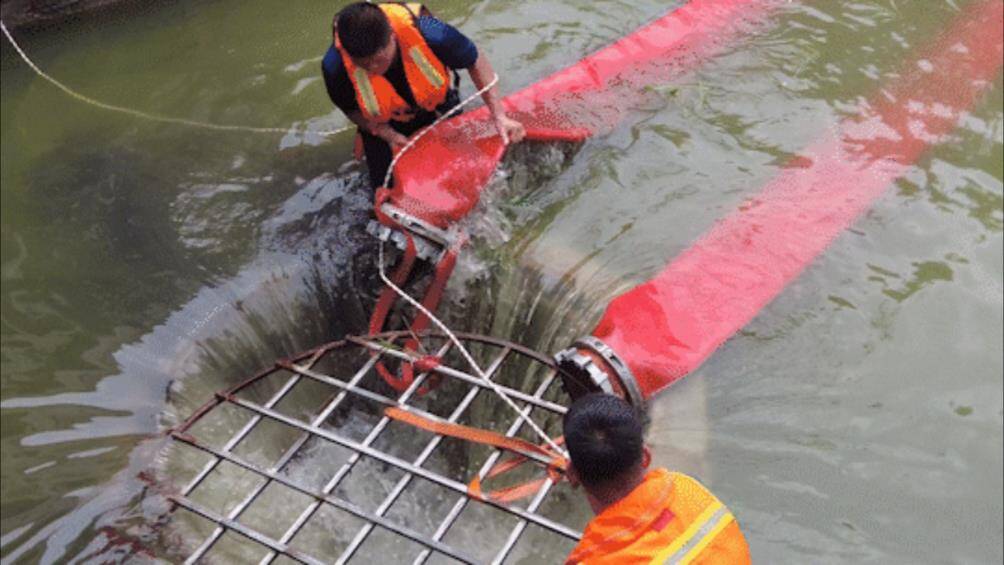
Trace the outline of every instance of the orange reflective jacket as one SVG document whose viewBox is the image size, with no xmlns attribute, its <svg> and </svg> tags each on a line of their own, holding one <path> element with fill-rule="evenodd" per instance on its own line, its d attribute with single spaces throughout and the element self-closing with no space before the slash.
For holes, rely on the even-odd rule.
<svg viewBox="0 0 1004 565">
<path fill-rule="evenodd" d="M 445 101 L 450 85 L 449 72 L 443 63 L 436 57 L 420 32 L 414 19 L 421 13 L 422 5 L 417 3 L 401 4 L 388 3 L 378 5 L 387 17 L 398 46 L 408 84 L 419 107 L 432 112 Z M 349 78 L 353 85 L 358 105 L 364 117 L 377 122 L 408 121 L 413 117 L 414 110 L 394 88 L 384 76 L 371 74 L 356 66 L 349 55 L 344 51 L 336 36 L 336 47 L 340 53 Z"/>
<path fill-rule="evenodd" d="M 750 564 L 749 549 L 734 517 L 720 501 L 697 481 L 685 475 L 660 469 L 648 472 L 643 482 L 626 497 L 604 510 L 589 523 L 580 542 L 568 557 L 567 564 L 640 564 L 659 563 Z"/>
</svg>

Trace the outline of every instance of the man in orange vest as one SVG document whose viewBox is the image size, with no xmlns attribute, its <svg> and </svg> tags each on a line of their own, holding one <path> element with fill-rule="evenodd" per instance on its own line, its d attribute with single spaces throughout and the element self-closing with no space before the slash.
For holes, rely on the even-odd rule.
<svg viewBox="0 0 1004 565">
<path fill-rule="evenodd" d="M 718 499 L 693 478 L 661 468 L 648 471 L 651 455 L 643 440 L 643 427 L 633 408 L 623 399 L 609 394 L 593 393 L 580 398 L 572 404 L 564 418 L 565 441 L 571 460 L 566 476 L 574 488 L 581 485 L 596 516 L 588 525 L 580 542 L 568 557 L 567 564 L 699 563 L 704 564 L 749 564 L 749 549 L 734 517 Z"/>
<path fill-rule="evenodd" d="M 322 61 L 322 71 L 329 97 L 358 126 L 373 188 L 382 185 L 394 151 L 400 149 L 410 136 L 458 104 L 457 88 L 460 78 L 454 69 L 467 69 L 476 88 L 481 89 L 492 81 L 494 72 L 488 60 L 469 39 L 451 26 L 435 18 L 420 4 L 358 2 L 345 7 L 335 17 L 333 25 L 333 43 Z M 491 88 L 482 96 L 505 143 L 521 141 L 526 134 L 523 125 L 507 116 L 499 100 L 496 88 Z"/>
</svg>

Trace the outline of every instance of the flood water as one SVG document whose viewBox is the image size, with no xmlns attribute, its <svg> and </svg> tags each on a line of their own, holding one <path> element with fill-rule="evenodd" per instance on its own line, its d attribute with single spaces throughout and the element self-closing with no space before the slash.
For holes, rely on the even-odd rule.
<svg viewBox="0 0 1004 565">
<path fill-rule="evenodd" d="M 154 462 L 158 432 L 221 388 L 285 355 L 363 328 L 375 279 L 372 244 L 362 230 L 371 203 L 346 134 L 327 138 L 309 133 L 345 125 L 326 97 L 318 69 L 339 3 L 267 0 L 179 1 L 132 7 L 17 36 L 41 68 L 94 99 L 155 113 L 219 123 L 296 128 L 299 133 L 273 134 L 211 131 L 108 112 L 70 98 L 30 72 L 5 41 L 2 53 L 2 328 L 0 557 L 5 562 L 63 562 L 85 557 L 98 561 L 120 558 L 111 537 L 141 540 L 152 511 L 140 474 Z M 700 478 L 732 508 L 759 563 L 1000 563 L 1004 533 L 1002 364 L 1004 264 L 1004 92 L 1000 75 L 946 143 L 931 148 L 883 197 L 753 321 L 695 372 L 653 401 L 650 435 L 656 462 Z M 609 299 L 647 278 L 770 179 L 789 159 L 900 71 L 899 63 L 937 34 L 967 2 L 788 2 L 755 33 L 646 99 L 614 129 L 586 142 L 568 161 L 491 204 L 499 212 L 466 268 L 483 283 L 451 286 L 450 317 L 457 329 L 491 334 L 552 354 L 591 330 Z M 507 92 L 526 86 L 657 17 L 673 6 L 654 1 L 491 0 L 432 4 L 433 12 L 467 32 L 489 55 Z M 512 163 L 517 173 L 543 165 Z"/>
</svg>

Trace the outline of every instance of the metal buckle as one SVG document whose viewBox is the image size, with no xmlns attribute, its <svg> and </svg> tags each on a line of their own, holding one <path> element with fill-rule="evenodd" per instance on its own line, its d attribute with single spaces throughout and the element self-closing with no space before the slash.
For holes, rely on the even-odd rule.
<svg viewBox="0 0 1004 565">
<path fill-rule="evenodd" d="M 407 245 L 407 237 L 402 231 L 388 227 L 375 220 L 370 220 L 366 227 L 366 232 L 382 241 L 391 243 L 403 252 Z M 412 234 L 414 243 L 416 250 L 416 256 L 420 259 L 433 263 L 438 262 L 445 248 L 417 234 Z"/>
<path fill-rule="evenodd" d="M 454 244 L 457 238 L 454 230 L 444 230 L 410 214 L 391 204 L 386 202 L 381 205 L 381 211 L 413 236 L 418 258 L 431 262 L 436 262 L 440 259 L 443 252 Z M 406 236 L 402 231 L 388 227 L 372 219 L 367 225 L 366 231 L 382 241 L 390 242 L 403 251 L 406 246 Z"/>
</svg>

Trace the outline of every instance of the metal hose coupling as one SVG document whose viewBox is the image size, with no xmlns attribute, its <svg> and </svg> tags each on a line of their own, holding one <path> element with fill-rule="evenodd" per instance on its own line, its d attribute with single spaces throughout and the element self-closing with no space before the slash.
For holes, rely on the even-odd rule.
<svg viewBox="0 0 1004 565">
<path fill-rule="evenodd" d="M 429 262 L 436 263 L 442 258 L 443 253 L 453 245 L 458 238 L 458 229 L 445 230 L 437 227 L 389 203 L 385 202 L 380 205 L 380 210 L 402 229 L 396 229 L 382 224 L 378 221 L 372 219 L 366 227 L 366 231 L 371 235 L 382 241 L 391 243 L 403 251 L 407 244 L 407 236 L 405 230 L 412 236 L 418 258 Z"/>
<path fill-rule="evenodd" d="M 629 402 L 642 415 L 646 414 L 647 408 L 644 397 L 629 367 L 616 353 L 613 349 L 595 336 L 586 336 L 575 341 L 572 346 L 557 353 L 554 357 L 566 392 L 574 399 L 591 392 L 603 392 L 621 397 Z"/>
</svg>

